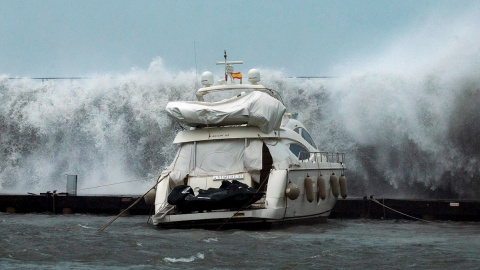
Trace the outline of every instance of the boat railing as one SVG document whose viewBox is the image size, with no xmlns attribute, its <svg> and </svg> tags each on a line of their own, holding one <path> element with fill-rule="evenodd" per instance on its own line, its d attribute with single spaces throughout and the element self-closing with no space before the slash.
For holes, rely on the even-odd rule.
<svg viewBox="0 0 480 270">
<path fill-rule="evenodd" d="M 341 163 L 341 164 L 345 163 L 345 153 L 343 152 L 336 152 L 334 153 L 322 151 L 302 151 L 298 154 L 297 158 L 302 162 L 308 162 L 308 161 L 317 163 L 320 162 Z"/>
</svg>

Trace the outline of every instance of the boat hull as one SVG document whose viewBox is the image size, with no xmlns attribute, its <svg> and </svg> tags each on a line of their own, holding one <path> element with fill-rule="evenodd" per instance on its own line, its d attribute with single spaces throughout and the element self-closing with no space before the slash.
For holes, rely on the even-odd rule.
<svg viewBox="0 0 480 270">
<path fill-rule="evenodd" d="M 216 229 L 221 228 L 242 227 L 259 228 L 264 227 L 266 228 L 292 224 L 319 223 L 327 219 L 338 198 L 332 193 L 332 187 L 330 183 L 325 183 L 328 193 L 325 199 L 321 199 L 318 194 L 317 181 L 312 188 L 315 192 L 313 201 L 309 200 L 307 195 L 308 189 L 305 185 L 305 180 L 307 177 L 315 179 L 321 175 L 340 173 L 342 168 L 332 169 L 333 164 L 331 162 L 329 170 L 309 169 L 305 167 L 294 170 L 271 170 L 269 177 L 268 186 L 263 200 L 249 208 L 237 210 L 210 210 L 191 213 L 183 213 L 176 211 L 165 213 L 159 212 L 151 218 L 152 224 L 165 228 L 188 228 L 197 227 L 212 228 Z M 299 189 L 299 197 L 291 199 L 287 197 L 285 192 L 288 182 L 297 185 Z"/>
<path fill-rule="evenodd" d="M 161 228 L 169 229 L 174 228 L 199 228 L 219 230 L 236 228 L 245 229 L 267 229 L 278 228 L 286 226 L 324 223 L 328 219 L 331 209 L 322 213 L 306 216 L 288 217 L 282 218 L 286 209 L 277 209 L 273 211 L 270 209 L 262 209 L 258 210 L 234 211 L 199 213 L 190 214 L 171 215 L 159 223 L 155 223 L 155 218 L 151 222 Z M 275 216 L 279 218 L 268 218 L 263 216 Z"/>
</svg>

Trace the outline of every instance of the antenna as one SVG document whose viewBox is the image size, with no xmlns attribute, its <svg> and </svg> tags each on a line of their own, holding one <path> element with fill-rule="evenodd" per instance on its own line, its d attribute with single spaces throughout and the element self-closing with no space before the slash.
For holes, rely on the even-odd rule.
<svg viewBox="0 0 480 270">
<path fill-rule="evenodd" d="M 197 88 L 198 79 L 197 75 L 198 77 L 197 64 L 196 53 L 196 49 L 195 40 L 194 43 L 194 48 L 195 64 L 195 76 L 196 74 L 195 81 L 195 88 Z"/>
<path fill-rule="evenodd" d="M 224 50 L 225 67 L 225 80 L 226 82 L 228 77 L 227 76 L 227 57 L 226 50 Z"/>
<path fill-rule="evenodd" d="M 229 75 L 231 78 L 231 74 L 234 70 L 233 65 L 236 64 L 243 64 L 243 61 L 227 61 L 227 54 L 225 49 L 224 51 L 224 57 L 225 61 L 223 62 L 216 62 L 216 65 L 225 65 L 225 81 L 227 81 Z M 233 83 L 233 78 L 232 81 Z"/>
</svg>

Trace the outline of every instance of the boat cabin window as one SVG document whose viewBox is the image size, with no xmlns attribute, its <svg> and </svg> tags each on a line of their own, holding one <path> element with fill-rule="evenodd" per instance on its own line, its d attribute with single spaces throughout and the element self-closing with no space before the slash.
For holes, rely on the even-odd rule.
<svg viewBox="0 0 480 270">
<path fill-rule="evenodd" d="M 310 135 L 304 128 L 297 127 L 299 128 L 295 128 L 294 131 L 301 135 L 303 139 L 305 139 L 309 144 L 315 148 L 317 148 L 317 147 Z"/>
<path fill-rule="evenodd" d="M 301 130 L 301 134 L 304 139 L 311 145 L 316 148 L 317 148 L 317 147 L 314 142 L 310 135 L 306 130 L 302 128 Z"/>
<path fill-rule="evenodd" d="M 301 145 L 292 143 L 293 144 L 290 144 L 289 148 L 292 153 L 300 159 L 298 160 L 303 160 L 308 159 L 310 155 L 308 150 L 302 146 Z"/>
</svg>

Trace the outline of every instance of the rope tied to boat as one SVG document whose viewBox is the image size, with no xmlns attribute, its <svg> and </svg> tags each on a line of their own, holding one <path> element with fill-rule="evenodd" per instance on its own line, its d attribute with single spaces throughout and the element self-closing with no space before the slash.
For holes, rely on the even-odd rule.
<svg viewBox="0 0 480 270">
<path fill-rule="evenodd" d="M 418 218 L 412 216 L 399 211 L 387 206 L 384 204 L 375 199 L 371 196 L 371 197 L 367 199 L 370 200 L 388 209 L 397 213 L 413 219 L 428 223 L 436 223 L 433 221 L 429 221 L 424 219 Z"/>
<path fill-rule="evenodd" d="M 167 177 L 169 176 L 170 172 L 169 172 L 160 179 L 161 175 L 158 177 L 156 182 L 154 186 L 153 186 L 149 189 L 140 197 L 133 203 L 127 208 L 125 209 L 119 214 L 103 226 L 97 230 L 99 231 L 97 232 L 101 232 L 104 230 L 110 225 L 117 219 L 120 217 L 131 208 L 135 205 L 142 199 L 146 196 L 149 191 L 156 188 L 157 185 Z"/>
<path fill-rule="evenodd" d="M 72 190 L 68 190 L 65 192 L 69 193 L 67 192 L 81 191 L 91 189 L 99 188 L 116 185 L 132 182 L 134 182 L 143 181 L 148 179 L 151 177 L 146 177 L 144 178 L 143 178 L 132 180 L 118 182 L 107 184 L 95 186 L 80 189 Z"/>
</svg>

